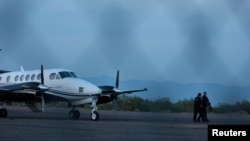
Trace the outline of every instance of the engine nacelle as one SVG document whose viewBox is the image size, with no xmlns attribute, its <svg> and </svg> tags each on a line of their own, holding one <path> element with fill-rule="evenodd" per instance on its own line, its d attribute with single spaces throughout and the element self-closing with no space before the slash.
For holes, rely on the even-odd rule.
<svg viewBox="0 0 250 141">
<path fill-rule="evenodd" d="M 109 96 L 102 96 L 98 97 L 98 99 L 97 104 L 101 104 L 110 102 L 114 100 L 114 98 Z"/>
</svg>

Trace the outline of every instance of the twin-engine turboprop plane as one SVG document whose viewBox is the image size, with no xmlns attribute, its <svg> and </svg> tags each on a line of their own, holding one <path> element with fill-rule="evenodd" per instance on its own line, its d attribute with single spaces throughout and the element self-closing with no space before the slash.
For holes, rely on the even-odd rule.
<svg viewBox="0 0 250 141">
<path fill-rule="evenodd" d="M 19 102 L 24 102 L 28 106 L 31 111 L 36 112 L 40 112 L 44 111 L 45 103 L 52 102 L 60 102 L 65 101 L 69 103 L 72 108 L 69 112 L 69 119 L 79 119 L 81 113 L 75 108 L 80 105 L 91 104 L 92 108 L 91 116 L 91 120 L 95 121 L 99 120 L 99 115 L 97 111 L 97 105 L 100 104 L 110 102 L 114 100 L 116 102 L 118 95 L 128 93 L 138 92 L 143 91 L 147 91 L 147 88 L 136 90 L 131 90 L 123 91 L 118 89 L 119 81 L 119 70 L 117 73 L 116 82 L 116 86 L 97 86 L 89 82 L 79 78 L 77 76 L 73 71 L 66 69 L 44 69 L 42 64 L 40 70 L 34 70 L 24 71 L 22 67 L 20 71 L 8 71 L 0 70 L 0 117 L 7 117 L 8 113 L 6 108 L 3 108 L 4 103 Z M 40 102 L 40 107 L 36 104 Z"/>
</svg>

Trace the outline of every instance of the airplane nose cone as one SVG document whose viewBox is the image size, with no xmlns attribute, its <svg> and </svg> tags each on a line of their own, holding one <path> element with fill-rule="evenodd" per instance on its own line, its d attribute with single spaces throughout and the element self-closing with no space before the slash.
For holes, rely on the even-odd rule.
<svg viewBox="0 0 250 141">
<path fill-rule="evenodd" d="M 91 94 L 92 95 L 101 94 L 102 92 L 102 90 L 98 87 L 96 85 L 92 84 L 90 88 L 89 89 L 89 90 Z"/>
<path fill-rule="evenodd" d="M 79 86 L 83 88 L 82 92 L 83 91 L 86 95 L 97 95 L 102 93 L 102 91 L 99 87 L 92 83 L 87 81 L 81 80 L 81 85 Z"/>
<path fill-rule="evenodd" d="M 102 90 L 98 87 L 95 86 L 94 93 L 97 94 L 101 94 L 102 92 Z"/>
</svg>

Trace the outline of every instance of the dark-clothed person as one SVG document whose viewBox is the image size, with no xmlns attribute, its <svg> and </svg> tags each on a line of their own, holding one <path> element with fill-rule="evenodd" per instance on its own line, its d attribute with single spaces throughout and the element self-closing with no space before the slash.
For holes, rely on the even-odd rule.
<svg viewBox="0 0 250 141">
<path fill-rule="evenodd" d="M 202 111 L 202 105 L 203 107 L 202 102 L 202 100 L 201 93 L 198 93 L 194 100 L 194 109 L 193 118 L 193 122 L 196 122 L 198 120 L 196 118 L 198 114 L 201 116 L 203 122 L 204 120 L 204 119 Z"/>
<path fill-rule="evenodd" d="M 204 119 L 205 122 L 209 122 L 208 118 L 207 117 L 207 107 L 210 107 L 211 105 L 211 104 L 207 96 L 206 90 L 204 93 L 203 91 L 202 102 L 202 110 L 201 108 L 202 111 L 200 112 L 204 113 L 202 115 Z M 198 121 L 201 117 L 200 115 L 198 118 Z"/>
</svg>

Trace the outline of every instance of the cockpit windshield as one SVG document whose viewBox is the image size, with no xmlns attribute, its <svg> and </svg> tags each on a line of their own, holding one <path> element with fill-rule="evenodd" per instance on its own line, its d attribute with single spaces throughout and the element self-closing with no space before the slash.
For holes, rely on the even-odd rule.
<svg viewBox="0 0 250 141">
<path fill-rule="evenodd" d="M 74 72 L 61 71 L 60 73 L 59 71 L 59 74 L 62 79 L 65 78 L 70 77 L 77 78 L 77 77 Z"/>
<path fill-rule="evenodd" d="M 78 78 L 76 74 L 74 72 L 70 72 L 71 76 L 75 78 Z"/>
</svg>

